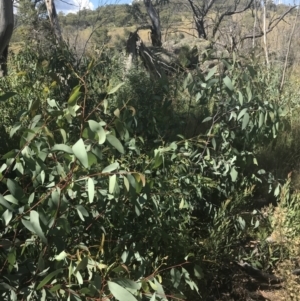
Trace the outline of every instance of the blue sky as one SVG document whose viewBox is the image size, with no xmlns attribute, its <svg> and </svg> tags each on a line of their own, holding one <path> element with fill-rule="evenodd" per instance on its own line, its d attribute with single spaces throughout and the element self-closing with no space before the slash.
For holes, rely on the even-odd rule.
<svg viewBox="0 0 300 301">
<path fill-rule="evenodd" d="M 130 3 L 133 1 L 131 0 L 55 0 L 56 6 L 58 11 L 62 11 L 65 13 L 73 12 L 77 12 L 81 7 L 81 9 L 85 7 L 87 8 L 94 9 L 98 7 L 99 6 L 107 4 L 124 3 Z M 293 4 L 294 2 L 299 3 L 299 0 L 282 0 L 283 3 L 288 4 Z M 281 0 L 272 0 L 276 3 L 277 3 Z"/>
<path fill-rule="evenodd" d="M 102 5 L 120 3 L 131 3 L 131 0 L 55 0 L 56 7 L 58 11 L 62 11 L 65 13 L 72 12 L 76 12 L 80 9 L 84 8 L 84 7 L 92 9 L 94 9 Z"/>
</svg>

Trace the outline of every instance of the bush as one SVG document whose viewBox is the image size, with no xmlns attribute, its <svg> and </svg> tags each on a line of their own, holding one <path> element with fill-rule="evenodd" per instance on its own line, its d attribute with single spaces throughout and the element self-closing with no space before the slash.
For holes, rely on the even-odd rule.
<svg viewBox="0 0 300 301">
<path fill-rule="evenodd" d="M 243 64 L 234 60 L 223 61 L 227 68 L 226 74 L 218 73 L 216 67 L 204 74 L 199 71 L 187 74 L 182 82 L 182 76 L 154 79 L 140 70 L 133 71 L 123 83 L 119 58 L 103 50 L 99 56 L 84 57 L 79 63 L 67 47 L 54 48 L 38 53 L 25 49 L 11 63 L 14 70 L 4 82 L 0 97 L 19 105 L 20 113 L 12 114 L 13 118 L 5 125 L 18 144 L 14 146 L 7 139 L 9 151 L 2 156 L 0 205 L 1 231 L 2 300 L 30 299 L 35 300 L 57 299 L 64 300 L 84 300 L 88 298 L 125 299 L 129 301 L 172 297 L 195 299 L 200 297 L 207 298 L 214 286 L 216 274 L 228 269 L 228 262 L 249 255 L 236 247 L 249 233 L 253 235 L 261 223 L 257 214 L 242 215 L 241 210 L 252 204 L 250 198 L 255 185 L 259 185 L 263 172 L 256 167 L 255 149 L 273 139 L 279 131 L 281 108 L 270 101 L 272 91 L 267 91 L 268 77 L 263 77 L 254 64 Z M 192 107 L 203 126 L 197 134 L 187 138 L 182 135 L 187 121 L 182 119 Z M 218 276 L 224 282 L 226 277 Z"/>
</svg>

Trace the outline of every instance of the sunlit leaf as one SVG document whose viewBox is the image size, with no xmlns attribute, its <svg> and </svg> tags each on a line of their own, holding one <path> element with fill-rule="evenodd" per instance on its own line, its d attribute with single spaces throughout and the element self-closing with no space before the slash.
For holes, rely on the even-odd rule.
<svg viewBox="0 0 300 301">
<path fill-rule="evenodd" d="M 30 222 L 32 226 L 33 230 L 34 228 L 34 233 L 36 233 L 41 239 L 44 243 L 47 243 L 47 240 L 44 234 L 40 225 L 39 217 L 39 213 L 36 211 L 32 210 L 31 212 L 30 210 Z"/>
<path fill-rule="evenodd" d="M 112 194 L 113 194 L 114 190 L 115 190 L 116 182 L 116 175 L 111 175 L 113 176 L 109 176 L 109 193 Z"/>
<path fill-rule="evenodd" d="M 74 87 L 68 100 L 68 105 L 73 106 L 74 106 L 81 95 L 82 93 L 80 91 L 81 86 L 80 85 L 76 85 L 78 86 Z"/>
<path fill-rule="evenodd" d="M 81 138 L 73 145 L 72 149 L 75 156 L 85 168 L 88 168 L 89 166 L 88 162 L 88 158 L 84 143 L 82 139 Z"/>
<path fill-rule="evenodd" d="M 88 181 L 88 191 L 89 203 L 92 203 L 94 198 L 95 192 L 95 187 L 94 182 L 92 178 L 89 178 Z"/>
<path fill-rule="evenodd" d="M 102 170 L 102 173 L 109 173 L 119 168 L 119 163 L 117 162 L 115 162 L 111 164 L 106 167 Z"/>
<path fill-rule="evenodd" d="M 5 198 L 0 194 L 0 205 L 1 205 L 10 210 L 10 211 L 14 211 L 13 207 L 9 204 Z"/>
<path fill-rule="evenodd" d="M 230 173 L 231 179 L 234 183 L 237 179 L 238 173 L 235 168 L 236 167 L 232 167 Z"/>
<path fill-rule="evenodd" d="M 249 122 L 250 118 L 249 114 L 246 112 L 243 117 L 242 126 L 242 130 L 244 130 L 247 126 Z"/>
<path fill-rule="evenodd" d="M 54 257 L 55 260 L 60 261 L 66 258 L 68 255 L 65 251 L 62 251 L 62 252 Z"/>
<path fill-rule="evenodd" d="M 98 139 L 98 142 L 99 144 L 103 144 L 105 142 L 106 138 L 106 134 L 102 126 L 97 122 L 93 120 L 90 120 L 88 121 L 90 129 L 94 132 L 97 133 L 99 141 Z"/>
<path fill-rule="evenodd" d="M 229 90 L 233 91 L 234 87 L 233 87 L 231 79 L 227 76 L 223 79 L 223 81 L 224 83 Z"/>
<path fill-rule="evenodd" d="M 109 91 L 108 94 L 108 95 L 113 94 L 118 91 L 119 88 L 124 85 L 124 82 L 120 83 Z"/>
<path fill-rule="evenodd" d="M 73 154 L 73 152 L 71 148 L 71 147 L 68 146 L 64 144 L 56 144 L 52 147 L 52 151 L 61 151 L 71 154 Z"/>
<path fill-rule="evenodd" d="M 115 298 L 120 301 L 137 301 L 137 299 L 129 292 L 124 288 L 118 284 L 110 281 L 107 281 L 108 287 L 110 291 Z"/>
</svg>

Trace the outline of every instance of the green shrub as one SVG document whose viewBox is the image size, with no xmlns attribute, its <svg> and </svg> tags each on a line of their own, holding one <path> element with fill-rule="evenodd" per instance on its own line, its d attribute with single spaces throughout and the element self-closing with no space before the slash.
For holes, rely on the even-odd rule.
<svg viewBox="0 0 300 301">
<path fill-rule="evenodd" d="M 35 300 L 85 300 L 89 298 L 125 299 L 131 301 L 170 296 L 194 300 L 200 296 L 207 298 L 216 275 L 233 260 L 245 255 L 236 247 L 241 239 L 260 225 L 257 216 L 250 216 L 254 224 L 241 214 L 241 208 L 247 208 L 254 185 L 259 185 L 261 173 L 252 167 L 256 165 L 255 150 L 278 134 L 281 108 L 267 100 L 270 96 L 266 90 L 269 78 L 260 76 L 253 65 L 224 60 L 227 68 L 226 74 L 219 74 L 215 67 L 205 74 L 197 71 L 188 74 L 182 82 L 182 76 L 156 79 L 139 70 L 132 71 L 123 83 L 119 58 L 104 50 L 93 58 L 85 56 L 78 62 L 75 55 L 66 47 L 55 47 L 38 53 L 25 49 L 11 62 L 13 71 L 3 82 L 0 97 L 21 105 L 6 125 L 11 136 L 19 143 L 15 146 L 7 139 L 9 151 L 3 155 L 0 169 L 1 189 L 0 199 L 1 231 L 0 265 L 2 269 L 1 299 L 6 300 L 30 299 Z M 187 111 L 191 108 L 198 113 L 198 123 L 205 124 L 197 134 L 187 138 L 182 135 L 185 130 Z"/>
</svg>

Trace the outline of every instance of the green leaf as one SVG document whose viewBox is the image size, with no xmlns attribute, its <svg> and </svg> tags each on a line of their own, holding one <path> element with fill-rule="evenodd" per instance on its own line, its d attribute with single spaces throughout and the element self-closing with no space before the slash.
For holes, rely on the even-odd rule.
<svg viewBox="0 0 300 301">
<path fill-rule="evenodd" d="M 55 284 L 57 285 L 53 285 L 49 290 L 51 292 L 55 292 L 59 290 L 62 286 L 62 284 Z"/>
<path fill-rule="evenodd" d="M 217 70 L 217 66 L 216 66 L 211 69 L 210 70 L 208 74 L 205 78 L 205 81 L 207 81 L 215 74 Z"/>
<path fill-rule="evenodd" d="M 81 96 L 82 92 L 80 92 L 81 85 L 80 87 L 80 85 L 76 85 L 78 86 L 74 87 L 68 100 L 68 105 L 73 106 L 75 105 L 79 97 Z"/>
<path fill-rule="evenodd" d="M 8 152 L 1 157 L 1 159 L 15 158 L 14 157 L 16 156 L 17 152 L 16 150 L 12 150 Z M 6 167 L 1 171 L 2 172 Z"/>
<path fill-rule="evenodd" d="M 20 187 L 16 181 L 9 179 L 7 179 L 7 187 L 11 194 L 18 200 L 19 200 L 24 196 L 24 192 L 22 188 Z"/>
<path fill-rule="evenodd" d="M 124 154 L 125 152 L 123 146 L 119 140 L 120 139 L 118 139 L 114 136 L 109 134 L 109 135 L 106 136 L 107 141 L 121 153 Z"/>
<path fill-rule="evenodd" d="M 207 117 L 201 122 L 203 123 L 207 122 L 213 119 L 211 118 L 213 117 Z"/>
<path fill-rule="evenodd" d="M 10 132 L 10 138 L 12 138 L 15 133 L 21 128 L 22 124 L 19 122 L 18 122 L 14 124 Z"/>
<path fill-rule="evenodd" d="M 245 113 L 243 117 L 242 126 L 242 130 L 244 130 L 247 126 L 249 122 L 250 117 L 248 113 Z"/>
<path fill-rule="evenodd" d="M 74 274 L 77 280 L 79 285 L 82 285 L 83 283 L 83 279 L 79 271 L 75 272 L 77 273 L 74 272 Z M 80 297 L 78 300 L 82 300 Z"/>
<path fill-rule="evenodd" d="M 7 226 L 11 220 L 13 216 L 12 211 L 8 209 L 2 214 L 2 219 L 4 220 L 5 226 Z"/>
<path fill-rule="evenodd" d="M 156 279 L 155 277 L 154 279 L 154 283 L 157 289 L 156 290 L 157 294 L 161 297 L 159 298 L 162 298 L 162 300 L 167 300 L 165 294 L 164 290 L 162 286 Z"/>
<path fill-rule="evenodd" d="M 22 223 L 30 232 L 35 233 L 35 232 L 30 222 L 30 221 L 24 219 L 20 220 L 22 221 Z"/>
<path fill-rule="evenodd" d="M 152 295 L 150 300 L 148 301 L 156 301 L 156 292 L 154 292 L 153 295 Z M 182 300 L 184 300 L 183 298 Z"/>
<path fill-rule="evenodd" d="M 244 230 L 246 225 L 245 220 L 241 217 L 239 217 L 238 220 L 239 223 L 242 230 L 243 229 Z"/>
<path fill-rule="evenodd" d="M 230 173 L 231 178 L 233 182 L 235 182 L 237 178 L 238 174 L 238 173 L 235 168 L 236 167 L 232 167 Z"/>
<path fill-rule="evenodd" d="M 140 290 L 140 289 L 142 285 L 140 282 L 138 283 L 130 279 L 124 278 L 115 278 L 114 281 L 116 283 L 122 286 L 122 287 L 134 290 Z M 121 267 L 122 271 L 124 271 L 123 267 Z"/>
<path fill-rule="evenodd" d="M 224 83 L 229 90 L 233 91 L 234 87 L 233 87 L 231 79 L 227 76 L 223 79 L 223 81 Z"/>
<path fill-rule="evenodd" d="M 112 194 L 113 194 L 115 189 L 116 183 L 116 175 L 111 175 L 113 176 L 109 176 L 109 193 Z"/>
<path fill-rule="evenodd" d="M 195 277 L 199 279 L 203 279 L 204 277 L 203 269 L 198 265 L 195 265 L 194 268 L 194 273 Z"/>
<path fill-rule="evenodd" d="M 238 115 L 237 120 L 240 120 L 244 115 L 247 111 L 249 109 L 245 108 L 243 109 L 242 109 Z"/>
<path fill-rule="evenodd" d="M 87 211 L 82 205 L 77 205 L 76 208 L 77 212 L 79 216 L 82 221 L 85 221 L 84 216 L 86 217 L 90 216 L 89 215 Z"/>
<path fill-rule="evenodd" d="M 124 182 L 124 186 L 125 186 L 127 191 L 131 190 L 130 189 L 129 182 L 127 178 L 125 177 L 123 178 Z"/>
<path fill-rule="evenodd" d="M 14 209 L 0 193 L 0 205 L 1 205 L 10 210 L 11 210 L 13 213 Z"/>
<path fill-rule="evenodd" d="M 62 252 L 54 257 L 55 260 L 60 261 L 65 259 L 68 255 L 65 251 L 62 251 Z"/>
<path fill-rule="evenodd" d="M 98 137 L 98 142 L 100 145 L 104 143 L 106 139 L 106 135 L 105 131 L 101 125 L 97 122 L 93 120 L 88 120 L 89 126 L 92 131 L 97 133 Z"/>
<path fill-rule="evenodd" d="M 118 284 L 110 281 L 107 281 L 108 286 L 110 291 L 115 298 L 120 301 L 137 301 L 137 299 L 129 292 L 124 288 Z"/>
<path fill-rule="evenodd" d="M 110 173 L 110 172 L 115 170 L 119 168 L 119 163 L 117 162 L 115 162 L 106 167 L 102 170 L 102 173 Z"/>
<path fill-rule="evenodd" d="M 263 112 L 260 112 L 259 115 L 259 128 L 261 128 L 264 122 L 264 116 Z"/>
<path fill-rule="evenodd" d="M 85 168 L 88 168 L 89 166 L 88 161 L 88 157 L 83 140 L 81 138 L 73 145 L 72 149 L 75 156 Z"/>
<path fill-rule="evenodd" d="M 47 244 L 47 240 L 41 228 L 39 218 L 39 213 L 36 211 L 32 210 L 31 212 L 30 210 L 30 222 L 34 231 L 34 233 L 38 235 L 45 244 Z"/>
<path fill-rule="evenodd" d="M 45 286 L 47 283 L 51 281 L 51 279 L 52 279 L 61 272 L 64 270 L 62 268 L 52 272 L 45 277 L 39 284 L 36 289 L 38 290 Z"/>
<path fill-rule="evenodd" d="M 182 274 L 181 276 L 181 274 L 177 269 L 173 268 L 172 268 L 170 272 L 171 278 L 172 283 L 175 288 L 177 288 L 179 286 Z"/>
<path fill-rule="evenodd" d="M 94 198 L 95 192 L 95 187 L 94 182 L 92 178 L 89 178 L 88 181 L 88 193 L 89 203 L 92 203 Z"/>
<path fill-rule="evenodd" d="M 122 86 L 124 85 L 124 82 L 123 82 L 119 84 L 113 88 L 108 92 L 108 95 L 113 94 Z"/>
<path fill-rule="evenodd" d="M 86 269 L 86 268 L 88 264 L 88 258 L 86 255 L 79 263 L 76 268 L 73 274 L 76 274 L 78 271 Z"/>
<path fill-rule="evenodd" d="M 239 91 L 238 90 L 239 98 L 239 102 L 242 107 L 243 104 L 243 96 L 241 92 Z"/>
<path fill-rule="evenodd" d="M 7 92 L 4 94 L 0 95 L 0 101 L 5 101 L 17 94 L 16 92 Z"/>
<path fill-rule="evenodd" d="M 69 154 L 73 154 L 73 153 L 72 149 L 68 146 L 64 144 L 56 144 L 52 147 L 52 151 L 62 151 Z"/>
</svg>

